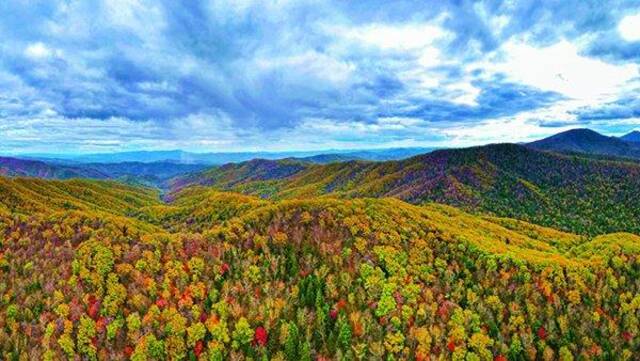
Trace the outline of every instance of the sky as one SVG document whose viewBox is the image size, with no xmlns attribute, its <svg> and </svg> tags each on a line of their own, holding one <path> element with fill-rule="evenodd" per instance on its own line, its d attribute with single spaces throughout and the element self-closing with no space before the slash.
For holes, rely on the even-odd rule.
<svg viewBox="0 0 640 361">
<path fill-rule="evenodd" d="M 92 0 L 17 0 L 0 2 L 0 153 L 84 153 L 132 150 L 181 149 L 190 151 L 303 150 L 429 146 L 442 147 L 531 140 L 572 128 L 588 127 L 614 136 L 640 127 L 640 1 L 569 0 L 531 1 L 327 1 L 305 0 L 258 1 Z"/>
</svg>

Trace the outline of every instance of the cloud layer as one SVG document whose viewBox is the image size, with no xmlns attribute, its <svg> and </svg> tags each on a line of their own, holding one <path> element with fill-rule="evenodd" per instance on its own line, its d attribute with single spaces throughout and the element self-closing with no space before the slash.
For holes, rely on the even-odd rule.
<svg viewBox="0 0 640 361">
<path fill-rule="evenodd" d="M 586 126 L 617 134 L 640 125 L 640 104 L 636 98 L 640 90 L 640 6 L 633 2 L 565 1 L 546 6 L 534 1 L 495 1 L 473 2 L 376 1 L 358 2 L 306 0 L 203 2 L 132 0 L 92 0 L 84 1 L 42 0 L 0 2 L 0 152 L 89 152 L 125 149 L 184 149 L 194 151 L 313 149 L 429 145 L 442 146 L 525 140 L 571 127 Z"/>
</svg>

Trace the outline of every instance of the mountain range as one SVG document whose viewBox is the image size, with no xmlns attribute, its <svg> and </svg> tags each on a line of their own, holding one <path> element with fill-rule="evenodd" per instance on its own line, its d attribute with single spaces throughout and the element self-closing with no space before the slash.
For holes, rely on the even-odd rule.
<svg viewBox="0 0 640 361">
<path fill-rule="evenodd" d="M 444 149 L 394 160 L 375 161 L 334 154 L 251 160 L 214 166 L 167 161 L 143 162 L 87 163 L 65 160 L 0 159 L 0 358 L 10 360 L 32 359 L 117 360 L 405 360 L 589 360 L 632 359 L 639 351 L 637 317 L 640 301 L 640 208 L 637 203 L 640 186 L 640 164 L 628 151 L 620 158 L 625 141 L 577 129 L 533 144 L 496 144 L 459 149 Z"/>
<path fill-rule="evenodd" d="M 13 157 L 25 159 L 30 159 L 69 165 L 81 163 L 105 163 L 138 162 L 142 163 L 157 162 L 168 162 L 186 164 L 220 165 L 228 163 L 233 163 L 257 159 L 274 159 L 293 158 L 322 163 L 326 162 L 358 159 L 373 160 L 377 161 L 399 159 L 428 152 L 435 148 L 425 148 L 416 147 L 412 148 L 395 148 L 352 150 L 293 151 L 283 152 L 230 152 L 200 153 L 188 152 L 180 150 L 158 151 L 140 151 L 74 155 L 54 154 L 27 154 Z"/>
<path fill-rule="evenodd" d="M 179 175 L 204 169 L 206 166 L 199 164 L 189 164 L 175 163 L 166 161 L 150 162 L 93 163 L 80 163 L 66 164 L 53 161 L 49 162 L 27 159 L 0 157 L 0 175 L 16 177 L 34 177 L 48 179 L 88 178 L 93 179 L 115 179 L 130 183 L 135 183 L 158 187 L 162 187 L 167 180 Z"/>
<path fill-rule="evenodd" d="M 497 144 L 470 148 L 438 150 L 397 160 L 381 161 L 376 159 L 411 155 L 419 149 L 396 149 L 366 153 L 332 153 L 280 159 L 256 159 L 210 167 L 203 163 L 182 162 L 175 161 L 185 152 L 153 152 L 119 153 L 109 159 L 116 160 L 148 156 L 152 159 L 173 158 L 169 160 L 146 162 L 83 163 L 79 160 L 39 160 L 0 157 L 0 175 L 60 179 L 78 178 L 109 179 L 161 188 L 168 200 L 183 188 L 196 185 L 276 199 L 315 197 L 325 195 L 351 198 L 364 197 L 395 197 L 411 203 L 439 202 L 463 208 L 468 211 L 516 218 L 577 233 L 597 234 L 623 230 L 640 231 L 640 214 L 634 204 L 639 184 L 640 144 L 630 141 L 640 134 L 634 131 L 620 138 L 605 136 L 589 129 L 574 129 L 537 141 L 525 144 Z M 88 156 L 82 160 L 100 159 L 107 155 Z M 242 160 L 252 153 L 234 154 Z M 595 205 L 599 212 L 591 212 Z"/>
<path fill-rule="evenodd" d="M 172 179 L 169 183 L 173 192 L 195 185 L 211 187 L 219 190 L 240 192 L 273 199 L 306 198 L 327 195 L 350 198 L 369 197 L 395 197 L 411 203 L 439 202 L 460 207 L 467 210 L 515 218 L 580 233 L 596 234 L 621 230 L 640 231 L 640 208 L 636 207 L 637 191 L 640 187 L 640 163 L 623 160 L 603 160 L 587 157 L 536 150 L 524 145 L 508 144 L 496 144 L 462 149 L 440 150 L 399 161 L 378 162 L 354 161 L 325 164 L 310 164 L 288 160 L 256 160 L 213 168 Z"/>
</svg>

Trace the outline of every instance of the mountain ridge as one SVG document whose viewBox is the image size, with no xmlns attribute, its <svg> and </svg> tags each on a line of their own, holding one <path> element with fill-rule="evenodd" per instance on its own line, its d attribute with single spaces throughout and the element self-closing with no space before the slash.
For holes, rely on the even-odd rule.
<svg viewBox="0 0 640 361">
<path fill-rule="evenodd" d="M 254 159 L 268 159 L 272 160 L 290 158 L 303 159 L 314 162 L 331 162 L 336 160 L 357 159 L 381 160 L 401 159 L 433 150 L 433 147 L 408 147 L 406 148 L 383 148 L 379 149 L 345 150 L 330 149 L 317 151 L 245 152 L 219 152 L 197 153 L 180 150 L 154 151 L 140 151 L 75 155 L 35 154 L 13 155 L 12 157 L 50 162 L 69 163 L 110 163 L 133 162 L 173 162 L 191 164 L 222 165 L 228 163 L 234 163 L 248 161 Z"/>
<path fill-rule="evenodd" d="M 121 180 L 125 182 L 136 183 L 159 187 L 163 187 L 165 181 L 175 176 L 201 170 L 206 166 L 195 164 L 183 164 L 167 162 L 151 162 L 91 163 L 81 163 L 70 165 L 53 162 L 47 162 L 35 160 L 5 157 L 0 157 L 0 175 L 16 177 L 33 177 L 45 179 L 66 179 L 77 178 Z"/>
<path fill-rule="evenodd" d="M 543 139 L 525 144 L 534 149 L 549 151 L 566 152 L 572 152 L 623 157 L 640 158 L 640 145 L 630 142 L 628 142 L 621 138 L 606 136 L 592 130 L 584 128 L 574 129 L 559 133 Z"/>
<path fill-rule="evenodd" d="M 628 142 L 633 142 L 635 143 L 640 142 L 640 131 L 636 130 L 619 137 L 619 138 Z"/>
<path fill-rule="evenodd" d="M 365 197 L 395 197 L 411 203 L 438 202 L 476 211 L 514 218 L 576 232 L 601 233 L 617 230 L 640 230 L 640 212 L 631 199 L 636 198 L 633 189 L 640 189 L 640 164 L 619 160 L 602 160 L 576 155 L 560 154 L 536 150 L 525 146 L 506 143 L 460 149 L 440 150 L 399 161 L 377 162 L 354 161 L 322 165 L 297 163 L 293 172 L 290 164 L 276 161 L 269 164 L 272 173 L 264 173 L 259 177 L 252 177 L 247 164 L 240 163 L 222 168 L 215 168 L 169 181 L 174 192 L 191 185 L 203 185 L 226 191 L 234 191 L 275 199 L 304 198 L 328 195 L 350 198 Z M 591 206 L 582 203 L 588 200 L 597 204 L 600 213 L 593 214 Z"/>
</svg>

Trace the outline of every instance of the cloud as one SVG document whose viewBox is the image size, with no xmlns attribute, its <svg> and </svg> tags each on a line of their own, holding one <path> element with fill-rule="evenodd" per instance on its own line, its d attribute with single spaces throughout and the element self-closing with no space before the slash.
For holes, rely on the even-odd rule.
<svg viewBox="0 0 640 361">
<path fill-rule="evenodd" d="M 599 101 L 616 96 L 620 89 L 630 80 L 639 75 L 637 65 L 631 64 L 618 65 L 607 63 L 598 59 L 593 59 L 580 55 L 577 46 L 564 40 L 543 48 L 535 47 L 515 41 L 510 41 L 502 46 L 501 54 L 506 60 L 491 64 L 485 64 L 484 69 L 489 69 L 506 74 L 509 78 L 516 82 L 529 85 L 538 89 L 556 92 L 572 99 L 579 99 L 587 101 Z"/>
<path fill-rule="evenodd" d="M 626 16 L 618 23 L 618 30 L 623 39 L 630 42 L 640 41 L 640 13 Z"/>
<path fill-rule="evenodd" d="M 552 131 L 551 127 L 595 124 L 606 131 L 608 122 L 612 130 L 638 119 L 634 95 L 639 87 L 640 44 L 635 32 L 639 8 L 628 2 L 601 3 L 572 0 L 552 4 L 526 0 L 506 2 L 486 1 L 474 2 L 440 1 L 427 4 L 408 0 L 357 2 L 304 0 L 296 1 L 216 1 L 193 2 L 137 0 L 91 0 L 80 2 L 34 0 L 27 2 L 0 2 L 0 122 L 4 151 L 46 148 L 46 144 L 56 144 L 57 150 L 68 152 L 126 148 L 187 148 L 193 150 L 224 150 L 329 147 L 375 147 L 405 144 L 469 144 L 487 141 L 510 140 L 508 134 L 498 129 L 520 130 L 527 137 Z"/>
<path fill-rule="evenodd" d="M 374 23 L 350 28 L 346 27 L 338 27 L 330 30 L 335 34 L 355 42 L 376 47 L 382 50 L 397 50 L 404 51 L 419 50 L 431 45 L 447 35 L 446 31 L 439 26 L 428 23 L 406 24 L 394 25 Z"/>
<path fill-rule="evenodd" d="M 30 59 L 35 60 L 39 60 L 49 58 L 51 57 L 58 52 L 51 49 L 41 42 L 37 42 L 31 44 L 27 46 L 24 52 L 25 56 Z"/>
</svg>

